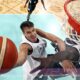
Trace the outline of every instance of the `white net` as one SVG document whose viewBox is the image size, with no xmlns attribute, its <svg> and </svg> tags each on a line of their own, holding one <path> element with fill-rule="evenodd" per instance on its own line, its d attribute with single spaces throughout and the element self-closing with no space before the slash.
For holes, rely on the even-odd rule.
<svg viewBox="0 0 80 80">
<path fill-rule="evenodd" d="M 79 23 L 80 23 L 80 0 L 74 0 L 70 2 L 67 6 L 68 11 L 75 20 Z"/>
<path fill-rule="evenodd" d="M 78 22 L 80 25 L 80 0 L 74 0 L 68 3 L 66 8 L 67 8 L 68 13 L 72 16 L 74 20 Z M 62 27 L 67 36 L 72 38 L 75 39 L 80 42 L 80 35 L 78 35 L 77 31 L 73 29 L 73 25 L 72 27 L 68 22 L 68 16 L 65 15 L 66 19 L 65 17 L 63 23 Z M 74 22 L 73 21 L 73 23 L 74 23 Z"/>
</svg>

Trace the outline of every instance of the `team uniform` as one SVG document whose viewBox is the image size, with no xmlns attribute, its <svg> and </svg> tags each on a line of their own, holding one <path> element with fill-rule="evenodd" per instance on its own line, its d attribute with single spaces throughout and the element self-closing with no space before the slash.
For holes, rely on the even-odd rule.
<svg viewBox="0 0 80 80">
<path fill-rule="evenodd" d="M 38 57 L 36 58 L 41 57 L 47 57 L 46 50 L 45 51 L 46 43 L 43 39 L 42 39 L 38 37 L 38 42 L 34 43 L 33 43 L 28 40 L 23 36 L 22 35 L 22 40 L 21 45 L 22 43 L 26 43 L 30 45 L 31 45 L 32 49 L 33 49 L 33 51 L 31 55 L 28 55 L 28 56 L 25 63 L 23 65 L 23 69 L 24 73 L 23 76 L 24 74 L 24 79 L 22 80 L 34 80 L 34 79 L 38 73 L 40 71 L 35 72 L 37 73 L 30 74 L 30 71 L 39 66 L 41 64 L 39 62 L 34 60 L 31 56 Z"/>
<path fill-rule="evenodd" d="M 38 0 L 29 0 L 28 8 L 28 12 L 32 12 L 35 8 L 37 3 L 38 3 Z"/>
<path fill-rule="evenodd" d="M 80 39 L 78 39 L 75 35 L 71 36 L 65 39 L 64 43 L 65 42 L 67 51 L 68 50 L 67 53 L 69 53 L 70 54 L 70 52 L 76 53 L 76 54 L 78 53 L 79 54 L 79 58 L 77 62 L 73 62 L 74 65 L 75 65 L 76 68 L 80 68 L 80 65 L 79 62 L 80 62 Z M 59 68 L 59 67 L 61 68 L 60 65 L 57 63 L 56 66 L 54 64 L 55 68 Z M 65 53 L 63 55 L 65 55 Z M 57 48 L 58 49 L 58 48 Z M 59 51 L 59 50 L 58 50 Z M 75 59 L 74 59 L 75 60 Z M 57 66 L 58 65 L 58 66 Z"/>
<path fill-rule="evenodd" d="M 29 0 L 28 7 L 28 12 L 27 21 L 29 21 L 31 13 L 32 13 L 35 8 L 37 3 L 38 3 L 38 0 Z M 27 2 L 26 3 L 27 5 Z"/>
<path fill-rule="evenodd" d="M 76 35 L 72 35 L 68 38 L 66 38 L 65 43 L 68 45 L 77 49 L 79 54 L 79 58 L 78 62 L 74 63 L 75 67 L 78 69 L 77 72 L 78 70 L 77 75 L 79 76 L 76 76 L 76 80 L 80 80 L 80 70 L 79 72 L 80 68 L 80 38 L 76 37 Z"/>
<path fill-rule="evenodd" d="M 74 49 L 69 49 L 69 51 L 75 49 L 76 49 L 79 54 L 80 55 L 80 39 L 79 39 L 73 35 L 73 36 L 70 37 L 65 39 L 65 43 L 67 47 L 72 48 Z M 57 69 L 57 68 L 62 70 L 63 68 L 61 63 L 60 62 L 58 63 L 54 62 L 56 63 L 52 63 L 54 64 L 50 67 L 53 68 Z M 80 60 L 80 56 L 79 57 L 79 60 L 77 62 L 73 62 L 73 63 L 77 69 L 79 69 L 80 67 L 80 62 L 79 64 Z M 80 77 L 78 76 L 77 75 L 76 80 L 80 80 Z M 51 79 L 55 79 L 54 75 L 49 77 L 53 78 Z M 64 72 L 64 71 L 63 70 L 62 74 L 67 74 L 65 73 Z M 57 47 L 56 49 L 59 51 L 58 49 L 60 48 Z M 78 74 L 80 74 L 79 70 L 78 70 Z M 65 54 L 64 52 L 63 56 Z M 53 45 L 54 47 L 54 42 Z M 61 76 L 62 78 L 63 75 Z M 50 54 L 49 56 L 51 56 Z M 58 76 L 60 77 L 60 75 Z M 60 74 L 61 74 L 61 73 L 60 72 Z M 65 76 L 67 75 L 64 75 Z"/>
<path fill-rule="evenodd" d="M 65 43 L 70 46 L 76 48 L 78 51 L 80 56 L 80 43 L 79 39 L 76 38 L 78 37 L 72 36 L 70 37 L 65 39 Z M 80 60 L 80 59 L 79 58 L 79 60 Z"/>
</svg>

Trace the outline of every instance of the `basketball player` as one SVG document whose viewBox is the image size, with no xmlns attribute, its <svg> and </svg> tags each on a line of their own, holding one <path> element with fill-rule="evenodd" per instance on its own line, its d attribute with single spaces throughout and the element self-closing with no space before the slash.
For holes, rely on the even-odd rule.
<svg viewBox="0 0 80 80">
<path fill-rule="evenodd" d="M 31 13 L 33 12 L 35 8 L 37 3 L 38 3 L 38 0 L 26 0 L 26 2 L 24 6 L 25 8 L 27 3 L 28 3 L 28 12 L 27 21 L 29 21 Z M 44 3 L 44 2 L 45 1 L 41 0 L 41 2 L 45 10 L 46 10 Z"/>
<path fill-rule="evenodd" d="M 40 65 L 40 62 L 33 59 L 32 56 L 37 58 L 41 57 L 39 58 L 43 58 L 47 57 L 46 50 L 45 52 L 46 45 L 46 41 L 42 39 L 45 38 L 49 40 L 58 44 L 59 49 L 61 53 L 60 55 L 60 53 L 56 55 L 52 56 L 51 60 L 53 57 L 54 62 L 59 61 L 57 62 L 61 61 L 63 65 L 63 69 L 68 72 L 76 72 L 75 66 L 74 66 L 70 60 L 74 59 L 75 61 L 77 60 L 79 55 L 77 54 L 79 53 L 74 54 L 76 53 L 72 53 L 68 52 L 70 53 L 63 52 L 66 50 L 66 46 L 64 42 L 64 41 L 61 40 L 61 39 L 50 33 L 45 32 L 39 29 L 37 29 L 35 28 L 33 23 L 29 21 L 24 21 L 21 25 L 20 27 L 23 33 L 22 41 L 20 47 L 20 51 L 19 51 L 20 53 L 18 54 L 18 58 L 17 62 L 15 66 L 21 66 L 23 63 L 24 71 L 24 80 L 36 80 L 35 78 L 38 73 L 39 73 L 38 71 L 33 74 L 29 74 L 31 73 L 29 72 Z M 48 66 L 52 60 L 48 61 L 47 61 L 46 65 L 45 63 L 43 63 L 43 67 Z M 39 77 L 37 77 L 37 80 L 40 80 Z M 75 49 L 73 50 L 77 52 L 77 50 Z M 41 79 L 41 80 L 45 80 L 45 78 Z M 46 61 L 45 59 L 43 62 Z M 72 49 L 74 48 L 69 48 Z"/>
<path fill-rule="evenodd" d="M 68 37 L 65 39 L 65 44 L 66 44 L 66 52 L 69 53 L 69 56 L 72 56 L 70 55 L 71 53 L 76 53 L 76 54 L 79 54 L 79 55 L 75 55 L 79 57 L 80 54 L 80 35 L 77 34 L 77 32 L 75 30 L 69 30 L 70 33 L 69 33 L 69 37 Z M 39 70 L 42 69 L 44 67 L 44 68 L 54 68 L 55 69 L 56 68 L 62 69 L 62 67 L 64 68 L 64 70 L 67 70 L 66 72 L 67 72 L 70 74 L 73 71 L 70 72 L 70 70 L 69 69 L 72 69 L 72 68 L 69 68 L 64 64 L 61 65 L 59 63 L 57 63 L 57 59 L 54 64 L 54 59 L 53 59 L 54 57 L 51 56 L 55 56 L 52 54 L 48 56 L 47 58 L 34 58 L 34 57 L 33 58 L 36 60 L 41 62 L 41 63 L 37 68 L 32 71 L 32 73 L 36 71 L 39 69 Z M 76 80 L 80 80 L 80 76 L 79 75 L 80 75 L 79 69 L 80 69 L 80 64 L 79 63 L 80 62 L 80 59 L 79 58 L 78 59 L 76 59 L 77 57 L 74 57 L 74 59 L 72 60 L 72 64 L 75 65 L 75 67 L 77 68 L 78 71 L 77 71 L 77 74 L 76 74 Z M 56 51 L 58 51 L 58 55 L 60 52 L 58 46 L 56 44 L 52 43 L 53 45 L 57 49 Z M 42 74 L 42 71 L 40 73 L 38 73 L 39 75 Z M 65 53 L 63 52 L 64 54 L 63 55 L 65 55 Z M 45 71 L 45 74 L 47 70 Z M 65 67 L 62 66 L 64 65 Z M 59 59 L 59 57 L 57 57 Z M 66 68 L 68 68 L 68 70 Z M 51 77 L 53 78 L 52 76 Z M 46 63 L 44 64 L 44 63 Z M 62 53 L 62 52 L 61 52 Z M 76 59 L 76 60 L 75 59 Z M 49 61 L 50 61 L 50 62 Z M 49 62 L 49 63 L 48 62 Z M 73 68 L 74 69 L 74 68 Z M 66 73 L 65 73 L 66 74 Z"/>
</svg>

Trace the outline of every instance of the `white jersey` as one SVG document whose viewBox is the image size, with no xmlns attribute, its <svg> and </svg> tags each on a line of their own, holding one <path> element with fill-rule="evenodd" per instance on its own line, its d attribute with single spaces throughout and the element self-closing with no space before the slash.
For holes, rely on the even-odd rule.
<svg viewBox="0 0 80 80">
<path fill-rule="evenodd" d="M 66 38 L 65 43 L 70 46 L 74 47 L 78 50 L 79 54 L 79 63 L 80 61 L 80 40 L 73 36 L 72 38 L 68 37 L 70 38 Z"/>
<path fill-rule="evenodd" d="M 25 75 L 24 75 L 25 77 L 27 76 L 27 79 L 24 80 L 33 80 L 33 79 L 37 75 L 37 73 L 33 75 L 29 73 L 32 70 L 37 67 L 41 64 L 39 62 L 33 59 L 31 56 L 33 56 L 38 58 L 38 57 L 47 57 L 47 54 L 46 54 L 45 47 L 46 47 L 46 42 L 44 40 L 38 37 L 39 41 L 38 43 L 33 43 L 26 39 L 24 36 L 22 36 L 22 42 L 21 43 L 27 43 L 30 44 L 32 46 L 33 51 L 32 54 L 28 56 L 26 61 L 23 66 L 25 68 Z M 29 72 L 27 70 L 29 70 Z M 28 74 L 28 77 L 27 74 Z M 31 76 L 29 77 L 29 76 Z M 29 67 L 28 66 L 29 66 Z M 29 70 L 30 69 L 30 70 Z M 25 75 L 26 75 L 26 76 Z"/>
<path fill-rule="evenodd" d="M 79 52 L 80 55 L 80 41 L 74 38 L 66 38 L 65 43 L 70 46 L 75 47 Z"/>
</svg>

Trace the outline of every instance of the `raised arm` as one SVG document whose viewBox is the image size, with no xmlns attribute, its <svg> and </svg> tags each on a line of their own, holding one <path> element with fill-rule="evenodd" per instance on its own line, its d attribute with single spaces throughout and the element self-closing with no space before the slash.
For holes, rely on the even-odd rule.
<svg viewBox="0 0 80 80">
<path fill-rule="evenodd" d="M 36 30 L 38 35 L 40 35 L 40 36 L 45 38 L 53 42 L 57 43 L 60 50 L 60 51 L 64 51 L 65 49 L 65 45 L 64 41 L 59 38 L 56 36 L 50 33 L 42 31 L 43 30 L 37 29 Z"/>
<path fill-rule="evenodd" d="M 24 8 L 25 8 L 27 3 L 28 3 L 29 0 L 26 0 L 25 5 L 24 3 Z"/>
</svg>

